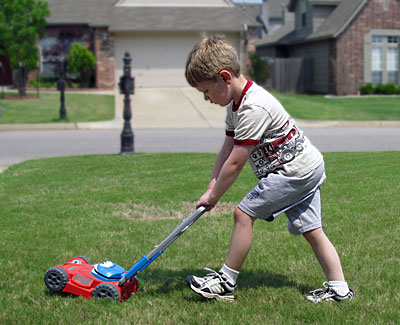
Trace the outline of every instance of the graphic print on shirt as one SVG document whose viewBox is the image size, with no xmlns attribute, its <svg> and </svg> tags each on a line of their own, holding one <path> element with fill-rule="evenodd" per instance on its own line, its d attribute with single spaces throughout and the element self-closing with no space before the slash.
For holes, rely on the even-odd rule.
<svg viewBox="0 0 400 325">
<path fill-rule="evenodd" d="M 281 128 L 273 132 L 263 135 L 259 142 L 259 144 L 255 147 L 250 156 L 250 162 L 257 177 L 260 179 L 266 176 L 278 167 L 293 160 L 299 152 L 303 151 L 304 135 L 296 126 L 293 119 L 290 118 Z"/>
</svg>

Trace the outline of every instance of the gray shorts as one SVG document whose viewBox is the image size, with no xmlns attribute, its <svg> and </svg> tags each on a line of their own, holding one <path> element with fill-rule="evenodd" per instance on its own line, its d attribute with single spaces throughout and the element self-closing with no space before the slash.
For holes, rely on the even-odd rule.
<svg viewBox="0 0 400 325">
<path fill-rule="evenodd" d="M 267 221 L 273 221 L 280 213 L 285 213 L 288 219 L 288 229 L 291 234 L 298 235 L 322 226 L 321 219 L 320 187 L 326 178 L 324 164 L 323 162 L 316 169 L 301 177 L 288 177 L 273 173 L 262 179 L 253 190 L 248 193 L 238 206 L 242 211 L 253 217 L 263 219 Z"/>
</svg>

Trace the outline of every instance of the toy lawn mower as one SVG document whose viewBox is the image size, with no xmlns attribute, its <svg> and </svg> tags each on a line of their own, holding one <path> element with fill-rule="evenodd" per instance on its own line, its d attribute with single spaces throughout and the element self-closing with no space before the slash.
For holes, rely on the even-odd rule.
<svg viewBox="0 0 400 325">
<path fill-rule="evenodd" d="M 66 263 L 62 266 L 56 266 L 47 270 L 44 276 L 44 281 L 48 289 L 54 293 L 69 293 L 89 299 L 93 297 L 96 298 L 107 298 L 120 301 L 121 302 L 127 299 L 138 290 L 138 280 L 136 275 L 143 270 L 159 256 L 163 253 L 163 251 L 208 210 L 208 206 L 201 206 L 192 214 L 188 217 L 176 228 L 157 246 L 148 254 L 143 256 L 132 268 L 127 271 L 122 267 L 110 261 L 106 261 L 91 265 L 88 259 L 82 256 L 73 257 Z"/>
</svg>

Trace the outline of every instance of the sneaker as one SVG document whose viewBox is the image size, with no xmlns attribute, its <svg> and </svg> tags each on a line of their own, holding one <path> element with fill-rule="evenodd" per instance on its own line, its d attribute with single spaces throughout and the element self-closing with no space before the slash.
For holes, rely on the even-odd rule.
<svg viewBox="0 0 400 325">
<path fill-rule="evenodd" d="M 318 303 L 324 301 L 329 302 L 333 301 L 338 302 L 340 302 L 344 300 L 352 300 L 354 296 L 354 294 L 353 290 L 349 289 L 349 291 L 346 295 L 342 296 L 337 293 L 331 286 L 329 286 L 327 282 L 323 283 L 324 288 L 317 289 L 312 291 L 310 291 L 310 295 L 307 296 L 306 299 L 315 303 Z"/>
<path fill-rule="evenodd" d="M 205 268 L 205 270 L 212 272 L 203 277 L 197 277 L 192 275 L 187 277 L 186 281 L 188 285 L 193 291 L 207 299 L 212 299 L 223 300 L 231 302 L 234 300 L 234 293 L 237 286 L 236 284 L 231 284 L 223 273 L 217 272 L 208 268 Z"/>
</svg>

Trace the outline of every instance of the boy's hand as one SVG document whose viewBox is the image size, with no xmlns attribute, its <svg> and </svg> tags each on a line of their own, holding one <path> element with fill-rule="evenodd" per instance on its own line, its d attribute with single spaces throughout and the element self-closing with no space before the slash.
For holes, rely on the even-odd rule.
<svg viewBox="0 0 400 325">
<path fill-rule="evenodd" d="M 211 197 L 211 190 L 208 190 L 207 192 L 202 195 L 196 204 L 196 208 L 200 207 L 201 206 L 209 206 L 208 212 L 210 210 L 216 205 L 217 201 Z"/>
</svg>

